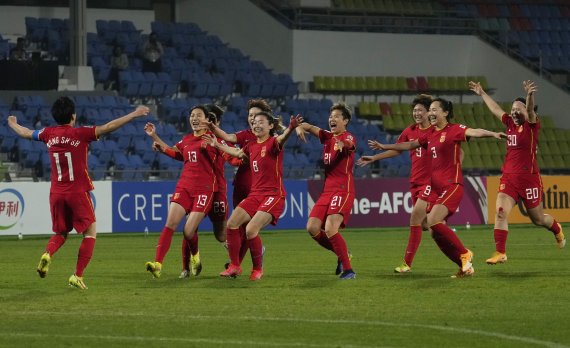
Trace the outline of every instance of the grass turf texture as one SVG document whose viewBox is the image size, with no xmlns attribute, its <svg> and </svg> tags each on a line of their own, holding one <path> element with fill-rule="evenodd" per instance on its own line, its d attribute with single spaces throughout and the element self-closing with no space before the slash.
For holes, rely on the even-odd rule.
<svg viewBox="0 0 570 348">
<path fill-rule="evenodd" d="M 179 279 L 181 233 L 177 233 L 165 261 L 161 278 L 154 279 L 145 271 L 144 262 L 153 259 L 158 234 L 99 234 L 93 260 L 85 272 L 86 292 L 67 287 L 67 280 L 74 270 L 80 238 L 73 235 L 53 258 L 47 278 L 41 280 L 34 271 L 49 236 L 25 236 L 21 242 L 14 236 L 0 238 L 1 274 L 0 283 L 0 346 L 66 346 L 98 347 L 102 346 L 299 347 L 542 347 L 570 347 L 569 319 L 570 315 L 570 250 L 558 250 L 550 232 L 531 226 L 512 226 L 507 246 L 508 264 L 487 266 L 484 261 L 494 250 L 491 226 L 473 226 L 469 231 L 459 227 L 460 238 L 475 252 L 475 277 L 466 279 L 450 279 L 457 269 L 438 249 L 426 232 L 410 274 L 394 274 L 393 270 L 401 261 L 408 235 L 407 229 L 400 228 L 348 231 L 343 233 L 354 256 L 352 263 L 358 275 L 356 280 L 340 281 L 334 274 L 336 257 L 316 244 L 304 231 L 280 231 L 261 234 L 266 247 L 264 279 L 256 283 L 248 280 L 251 264 L 248 254 L 244 263 L 244 274 L 237 279 L 225 279 L 218 276 L 227 257 L 225 250 L 209 232 L 200 234 L 200 247 L 204 270 L 199 277 Z"/>
</svg>

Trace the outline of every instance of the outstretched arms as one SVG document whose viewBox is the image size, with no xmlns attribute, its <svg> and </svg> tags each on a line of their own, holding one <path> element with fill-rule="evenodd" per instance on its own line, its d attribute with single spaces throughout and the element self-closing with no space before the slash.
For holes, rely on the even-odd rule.
<svg viewBox="0 0 570 348">
<path fill-rule="evenodd" d="M 293 131 L 296 128 L 303 122 L 303 118 L 300 115 L 294 116 L 291 115 L 289 125 L 282 134 L 279 135 L 276 140 L 279 145 L 280 146 L 284 146 L 283 145 L 287 140 L 290 136 Z"/>
<path fill-rule="evenodd" d="M 162 153 L 176 160 L 183 161 L 184 159 L 182 155 L 176 147 L 171 147 L 162 140 L 157 134 L 155 124 L 148 122 L 144 128 L 146 134 L 153 139 L 153 144 L 152 146 L 154 150 Z"/>
<path fill-rule="evenodd" d="M 478 128 L 480 129 L 467 128 L 465 135 L 469 137 L 480 138 L 489 137 L 493 137 L 498 139 L 505 138 L 506 138 L 506 134 L 502 132 L 495 132 L 483 129 Z"/>
<path fill-rule="evenodd" d="M 136 118 L 148 115 L 149 111 L 150 111 L 148 107 L 143 106 L 139 106 L 132 112 L 126 115 L 111 121 L 103 125 L 95 127 L 95 131 L 97 138 L 103 135 L 114 131 Z"/>
<path fill-rule="evenodd" d="M 297 135 L 302 141 L 306 143 L 307 141 L 305 137 L 305 133 L 307 132 L 317 137 L 319 136 L 320 128 L 311 124 L 303 122 L 303 123 L 299 124 L 297 128 L 295 130 Z"/>
<path fill-rule="evenodd" d="M 505 112 L 483 89 L 480 83 L 471 81 L 469 83 L 469 89 L 474 92 L 478 95 L 481 96 L 486 105 L 491 112 L 498 118 L 502 121 L 502 116 Z"/>
<path fill-rule="evenodd" d="M 237 143 L 237 137 L 235 133 L 227 133 L 215 124 L 211 122 L 207 121 L 209 122 L 202 122 L 202 124 L 208 128 L 216 137 L 221 139 L 227 142 L 236 143 Z"/>
<path fill-rule="evenodd" d="M 33 130 L 18 124 L 17 117 L 12 115 L 8 117 L 8 124 L 17 135 L 23 138 L 28 139 L 32 139 Z"/>
<path fill-rule="evenodd" d="M 535 105 L 534 94 L 538 89 L 537 85 L 534 82 L 530 80 L 525 80 L 527 81 L 523 81 L 523 87 L 525 90 L 527 94 L 526 101 L 526 105 L 529 119 L 529 123 L 536 123 L 537 121 L 537 114 L 535 110 Z"/>
<path fill-rule="evenodd" d="M 241 159 L 247 158 L 247 155 L 240 149 L 233 147 L 228 146 L 217 141 L 216 137 L 213 136 L 209 134 L 205 134 L 200 137 L 204 140 L 207 145 L 214 147 L 234 157 Z"/>
</svg>

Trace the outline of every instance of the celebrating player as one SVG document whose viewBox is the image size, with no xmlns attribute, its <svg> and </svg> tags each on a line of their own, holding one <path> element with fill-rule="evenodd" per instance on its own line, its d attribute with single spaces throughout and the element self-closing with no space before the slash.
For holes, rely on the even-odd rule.
<svg viewBox="0 0 570 348">
<path fill-rule="evenodd" d="M 411 272 L 412 263 L 422 238 L 422 228 L 427 230 L 427 225 L 426 216 L 429 203 L 435 201 L 435 196 L 431 189 L 431 157 L 428 152 L 422 147 L 418 147 L 413 151 L 409 151 L 410 158 L 412 163 L 410 173 L 410 189 L 413 205 L 413 209 L 410 218 L 410 231 L 409 238 L 402 264 L 394 269 L 395 273 L 404 273 Z M 432 127 L 428 118 L 428 111 L 433 98 L 428 95 L 419 95 L 412 101 L 412 113 L 415 123 L 405 129 L 398 138 L 397 143 L 412 141 L 419 139 L 422 135 L 432 131 Z M 357 165 L 364 166 L 379 160 L 394 157 L 402 153 L 401 151 L 389 150 L 372 156 L 363 156 L 357 161 Z M 371 140 L 369 142 L 371 146 L 377 146 L 378 142 Z"/>
<path fill-rule="evenodd" d="M 285 193 L 282 174 L 283 154 L 283 146 L 292 132 L 302 121 L 302 116 L 291 117 L 289 126 L 280 136 L 274 136 L 282 127 L 279 119 L 267 112 L 261 111 L 254 116 L 253 131 L 256 137 L 256 141 L 251 141 L 241 150 L 217 142 L 214 137 L 208 135 L 202 136 L 208 144 L 238 158 L 248 158 L 252 175 L 252 183 L 249 194 L 233 211 L 227 223 L 227 240 L 230 264 L 226 270 L 219 274 L 224 277 L 236 277 L 242 273 L 240 256 L 241 238 L 239 231 L 240 226 L 247 223 L 246 228 L 246 233 L 253 265 L 249 280 L 256 281 L 263 277 L 262 252 L 262 244 L 259 232 L 270 223 L 275 225 L 284 208 L 285 200 Z"/>
<path fill-rule="evenodd" d="M 502 121 L 506 127 L 507 141 L 507 150 L 501 176 L 499 189 L 496 201 L 494 235 L 496 250 L 490 258 L 486 260 L 487 264 L 493 265 L 507 261 L 506 244 L 508 233 L 508 217 L 512 209 L 519 200 L 523 202 L 531 220 L 535 225 L 544 227 L 553 233 L 559 248 L 564 248 L 566 241 L 561 226 L 551 215 L 543 213 L 542 198 L 542 184 L 536 159 L 540 125 L 540 121 L 537 116 L 534 101 L 534 95 L 537 90 L 535 83 L 531 81 L 524 81 L 523 86 L 527 94 L 526 98 L 516 98 L 512 105 L 510 114 L 506 113 L 483 89 L 480 83 L 471 81 L 468 87 L 474 92 L 481 97 L 491 112 Z"/>
<path fill-rule="evenodd" d="M 323 145 L 323 161 L 325 168 L 325 180 L 323 192 L 311 210 L 307 224 L 307 230 L 314 240 L 323 247 L 334 252 L 338 258 L 336 274 L 340 275 L 340 279 L 352 279 L 356 277 L 351 265 L 346 243 L 339 230 L 345 227 L 348 222 L 355 195 L 353 172 L 356 143 L 354 137 L 346 128 L 351 119 L 350 109 L 344 104 L 339 103 L 333 105 L 330 110 L 329 121 L 330 132 L 307 123 L 300 124 L 296 131 L 300 138 L 305 141 L 304 132 L 308 132 L 318 138 Z"/>
<path fill-rule="evenodd" d="M 41 278 L 46 277 L 53 256 L 65 242 L 70 231 L 74 229 L 83 236 L 78 255 L 75 273 L 68 280 L 69 285 L 83 290 L 87 288 L 83 279 L 83 274 L 92 257 L 96 238 L 96 220 L 93 206 L 90 196 L 90 191 L 94 188 L 88 173 L 87 156 L 89 144 L 103 135 L 114 131 L 134 119 L 147 115 L 149 111 L 148 107 L 141 106 L 131 113 L 100 126 L 74 127 L 76 122 L 75 105 L 69 97 L 61 97 L 54 102 L 51 112 L 54 119 L 58 125 L 44 128 L 40 130 L 32 130 L 18 124 L 15 116 L 8 116 L 8 124 L 20 137 L 44 142 L 47 146 L 51 165 L 50 207 L 52 222 L 52 229 L 55 235 L 51 237 L 37 267 L 37 272 Z"/>
<path fill-rule="evenodd" d="M 160 277 L 164 258 L 170 247 L 174 231 L 184 216 L 188 215 L 184 228 L 184 238 L 191 241 L 200 223 L 206 214 L 210 212 L 214 199 L 215 193 L 219 191 L 219 185 L 216 174 L 216 162 L 220 153 L 214 148 L 206 145 L 200 137 L 209 131 L 201 125 L 206 121 L 209 110 L 205 105 L 197 105 L 190 110 L 189 120 L 193 133 L 185 136 L 173 148 L 165 147 L 163 142 L 154 142 L 153 146 L 156 150 L 176 159 L 184 161 L 184 166 L 173 195 L 169 209 L 166 223 L 159 238 L 154 262 L 149 262 L 145 264 L 147 270 L 156 278 Z M 152 133 L 147 123 L 145 131 Z"/>
<path fill-rule="evenodd" d="M 438 246 L 447 257 L 459 266 L 459 271 L 453 276 L 459 278 L 474 275 L 474 269 L 472 263 L 473 253 L 464 246 L 457 236 L 445 223 L 446 219 L 457 210 L 463 194 L 463 181 L 461 165 L 461 142 L 466 141 L 468 137 L 494 137 L 498 139 L 507 135 L 482 129 L 472 129 L 462 125 L 449 123 L 453 116 L 453 106 L 451 102 L 441 98 L 435 98 L 429 107 L 429 119 L 433 127 L 432 131 L 421 136 L 418 140 L 390 145 L 378 144 L 377 149 L 388 150 L 410 150 L 422 147 L 430 152 L 432 156 L 431 183 L 433 192 L 438 196 L 433 207 L 427 216 L 427 221 L 432 233 L 432 237 Z"/>
</svg>

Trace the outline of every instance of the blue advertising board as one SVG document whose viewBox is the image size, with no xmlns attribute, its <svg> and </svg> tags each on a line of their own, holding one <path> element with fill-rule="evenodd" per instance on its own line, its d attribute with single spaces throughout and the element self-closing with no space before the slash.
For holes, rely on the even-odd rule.
<svg viewBox="0 0 570 348">
<path fill-rule="evenodd" d="M 176 182 L 115 182 L 112 187 L 113 221 L 112 232 L 126 232 L 161 231 L 166 221 L 170 199 L 175 187 Z M 285 188 L 287 192 L 286 206 L 276 227 L 271 226 L 267 229 L 299 229 L 305 227 L 312 201 L 308 193 L 306 181 L 296 180 L 285 181 Z M 212 231 L 212 225 L 207 216 L 200 225 L 199 231 Z M 229 182 L 228 187 L 229 204 L 231 207 L 231 198 L 232 186 Z M 177 230 L 181 232 L 185 219 L 180 225 Z"/>
</svg>

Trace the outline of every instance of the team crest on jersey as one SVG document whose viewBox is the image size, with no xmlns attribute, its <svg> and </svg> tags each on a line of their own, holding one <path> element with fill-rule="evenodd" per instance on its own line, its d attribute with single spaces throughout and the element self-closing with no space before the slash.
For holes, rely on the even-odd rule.
<svg viewBox="0 0 570 348">
<path fill-rule="evenodd" d="M 503 191 L 505 188 L 505 184 L 500 184 L 500 186 L 499 191 Z"/>
<path fill-rule="evenodd" d="M 261 150 L 261 157 L 265 157 L 266 153 L 266 146 L 263 146 Z"/>
<path fill-rule="evenodd" d="M 446 132 L 444 132 L 440 137 L 440 141 L 441 143 L 445 142 L 446 136 Z"/>
<path fill-rule="evenodd" d="M 519 127 L 518 125 L 517 131 L 518 133 L 522 133 L 523 131 L 523 127 L 521 124 Z"/>
</svg>

